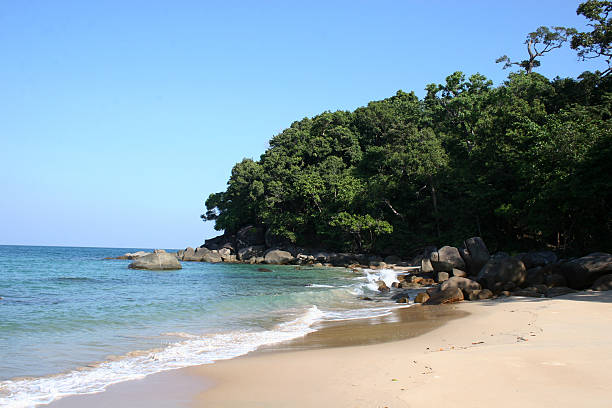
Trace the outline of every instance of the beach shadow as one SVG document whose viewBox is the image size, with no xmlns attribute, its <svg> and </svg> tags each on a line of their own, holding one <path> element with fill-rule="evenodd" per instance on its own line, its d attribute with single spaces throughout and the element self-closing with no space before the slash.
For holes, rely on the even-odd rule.
<svg viewBox="0 0 612 408">
<path fill-rule="evenodd" d="M 600 291 L 586 290 L 550 298 L 548 297 L 539 297 L 541 298 L 520 296 L 502 297 L 495 299 L 480 301 L 481 304 L 485 306 L 493 306 L 499 303 L 528 302 L 542 302 L 554 300 L 584 301 L 589 302 L 612 303 L 612 291 Z"/>
</svg>

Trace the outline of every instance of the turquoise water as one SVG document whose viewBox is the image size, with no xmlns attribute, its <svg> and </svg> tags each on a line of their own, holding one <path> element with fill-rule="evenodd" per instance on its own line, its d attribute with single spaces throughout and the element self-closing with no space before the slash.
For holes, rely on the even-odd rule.
<svg viewBox="0 0 612 408">
<path fill-rule="evenodd" d="M 168 369 L 212 362 L 244 354 L 262 345 L 296 338 L 314 330 L 312 325 L 319 321 L 363 317 L 387 313 L 394 305 L 388 301 L 375 303 L 359 300 L 360 295 L 376 296 L 374 281 L 382 272 L 362 274 L 339 268 L 316 268 L 288 266 L 266 266 L 272 272 L 262 272 L 254 265 L 183 262 L 183 270 L 158 272 L 127 269 L 130 261 L 102 259 L 141 249 L 78 248 L 58 247 L 0 246 L 0 391 L 0 406 L 33 406 L 72 394 L 98 392 L 111 383 L 127 380 Z M 387 270 L 386 280 L 393 280 L 394 274 Z"/>
</svg>

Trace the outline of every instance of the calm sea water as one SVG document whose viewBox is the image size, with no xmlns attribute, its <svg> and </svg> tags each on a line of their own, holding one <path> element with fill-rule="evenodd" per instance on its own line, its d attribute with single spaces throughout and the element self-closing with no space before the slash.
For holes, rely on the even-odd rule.
<svg viewBox="0 0 612 408">
<path fill-rule="evenodd" d="M 359 295 L 377 296 L 375 281 L 382 278 L 389 284 L 396 278 L 393 271 L 369 271 L 357 273 L 341 268 L 315 268 L 287 266 L 266 266 L 272 272 L 262 272 L 254 265 L 183 262 L 183 269 L 176 271 L 144 271 L 127 269 L 129 261 L 102 259 L 142 249 L 0 246 L 0 396 L 0 406 L 34 406 L 73 394 L 99 392 L 112 383 L 139 378 L 159 371 L 231 358 L 247 353 L 262 345 L 289 340 L 313 331 L 313 324 L 321 321 L 367 317 L 389 313 L 396 306 L 389 301 L 365 302 L 359 299 Z"/>
</svg>

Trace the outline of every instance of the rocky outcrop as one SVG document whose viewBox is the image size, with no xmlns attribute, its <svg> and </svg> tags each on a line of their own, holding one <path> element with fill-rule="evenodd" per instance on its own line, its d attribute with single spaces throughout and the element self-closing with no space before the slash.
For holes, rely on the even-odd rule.
<svg viewBox="0 0 612 408">
<path fill-rule="evenodd" d="M 590 287 L 601 276 L 612 273 L 612 255 L 605 253 L 593 253 L 586 256 L 563 263 L 559 266 L 560 273 L 564 275 L 568 283 L 568 286 L 575 289 L 585 289 Z"/>
<path fill-rule="evenodd" d="M 266 253 L 264 259 L 265 263 L 272 264 L 289 264 L 295 259 L 291 253 L 289 252 L 278 249 L 274 249 L 276 250 L 271 250 Z"/>
<path fill-rule="evenodd" d="M 479 237 L 468 238 L 464 243 L 465 247 L 465 251 L 460 251 L 460 253 L 463 257 L 468 271 L 470 275 L 477 275 L 490 258 L 490 254 L 483 240 Z"/>
<path fill-rule="evenodd" d="M 128 267 L 132 269 L 161 270 L 175 270 L 183 268 L 175 255 L 164 252 L 157 252 L 150 254 L 135 259 Z"/>
<path fill-rule="evenodd" d="M 451 265 L 451 271 L 453 267 L 454 268 L 462 270 L 465 270 L 466 267 L 465 262 L 461 256 L 459 251 L 456 247 L 448 246 L 444 246 L 437 251 L 438 252 L 433 252 L 430 258 L 432 261 L 443 262 L 447 263 Z"/>
<path fill-rule="evenodd" d="M 108 257 L 103 259 L 131 260 L 139 258 L 146 255 L 151 254 L 151 252 L 141 251 L 136 251 L 138 252 L 131 253 L 127 253 L 123 255 L 116 257 Z"/>
<path fill-rule="evenodd" d="M 503 290 L 507 290 L 516 286 L 520 286 L 526 279 L 526 269 L 524 264 L 518 259 L 514 257 L 509 257 L 505 258 L 492 258 L 484 265 L 478 275 L 477 279 L 481 284 L 495 293 Z"/>
<path fill-rule="evenodd" d="M 463 292 L 458 288 L 449 288 L 445 290 L 440 290 L 436 292 L 429 293 L 430 298 L 423 304 L 427 305 L 435 305 L 453 303 L 462 301 L 464 298 Z"/>
<path fill-rule="evenodd" d="M 443 291 L 452 288 L 458 288 L 464 291 L 469 291 L 478 290 L 482 289 L 481 285 L 477 282 L 473 280 L 467 278 L 457 277 L 453 277 L 441 284 L 440 289 Z"/>
<path fill-rule="evenodd" d="M 612 290 L 612 274 L 608 274 L 602 276 L 596 280 L 593 284 L 591 288 L 596 291 L 605 291 Z"/>
<path fill-rule="evenodd" d="M 236 245 L 239 251 L 242 248 L 248 247 L 261 246 L 265 245 L 265 232 L 263 227 L 256 227 L 252 225 L 248 225 L 238 230 L 236 234 Z"/>
<path fill-rule="evenodd" d="M 557 262 L 557 257 L 555 253 L 551 251 L 535 251 L 533 252 L 525 253 L 517 256 L 524 264 L 527 269 L 531 269 L 536 267 L 540 267 Z"/>
</svg>

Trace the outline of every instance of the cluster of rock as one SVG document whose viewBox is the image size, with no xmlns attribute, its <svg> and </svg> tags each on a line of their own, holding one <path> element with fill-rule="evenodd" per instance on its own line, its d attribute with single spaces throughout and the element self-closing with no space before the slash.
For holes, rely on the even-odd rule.
<svg viewBox="0 0 612 408">
<path fill-rule="evenodd" d="M 348 267 L 359 266 L 377 268 L 381 268 L 391 264 L 409 266 L 408 262 L 402 263 L 400 258 L 392 255 L 385 258 L 373 255 L 346 253 L 337 253 L 314 249 L 300 248 L 282 241 L 273 236 L 268 232 L 264 233 L 262 228 L 247 226 L 238 231 L 234 236 L 225 234 L 205 241 L 203 245 L 195 249 L 191 247 L 178 251 L 176 256 L 183 261 L 193 261 L 217 263 L 221 262 L 259 264 L 281 264 Z"/>
<path fill-rule="evenodd" d="M 474 237 L 465 241 L 463 248 L 446 246 L 441 248 L 428 248 L 412 262 L 420 266 L 420 272 L 403 277 L 391 286 L 399 289 L 419 286 L 432 286 L 417 296 L 415 303 L 434 304 L 451 303 L 466 300 L 479 300 L 503 296 L 553 297 L 586 289 L 598 290 L 612 290 L 612 255 L 605 253 L 593 253 L 580 258 L 568 259 L 558 259 L 553 251 L 537 251 L 519 254 L 512 256 L 500 252 L 491 256 L 482 238 Z M 408 303 L 408 292 L 400 292 L 391 297 L 400 303 Z M 387 286 L 378 284 L 380 292 L 391 291 Z"/>
</svg>

